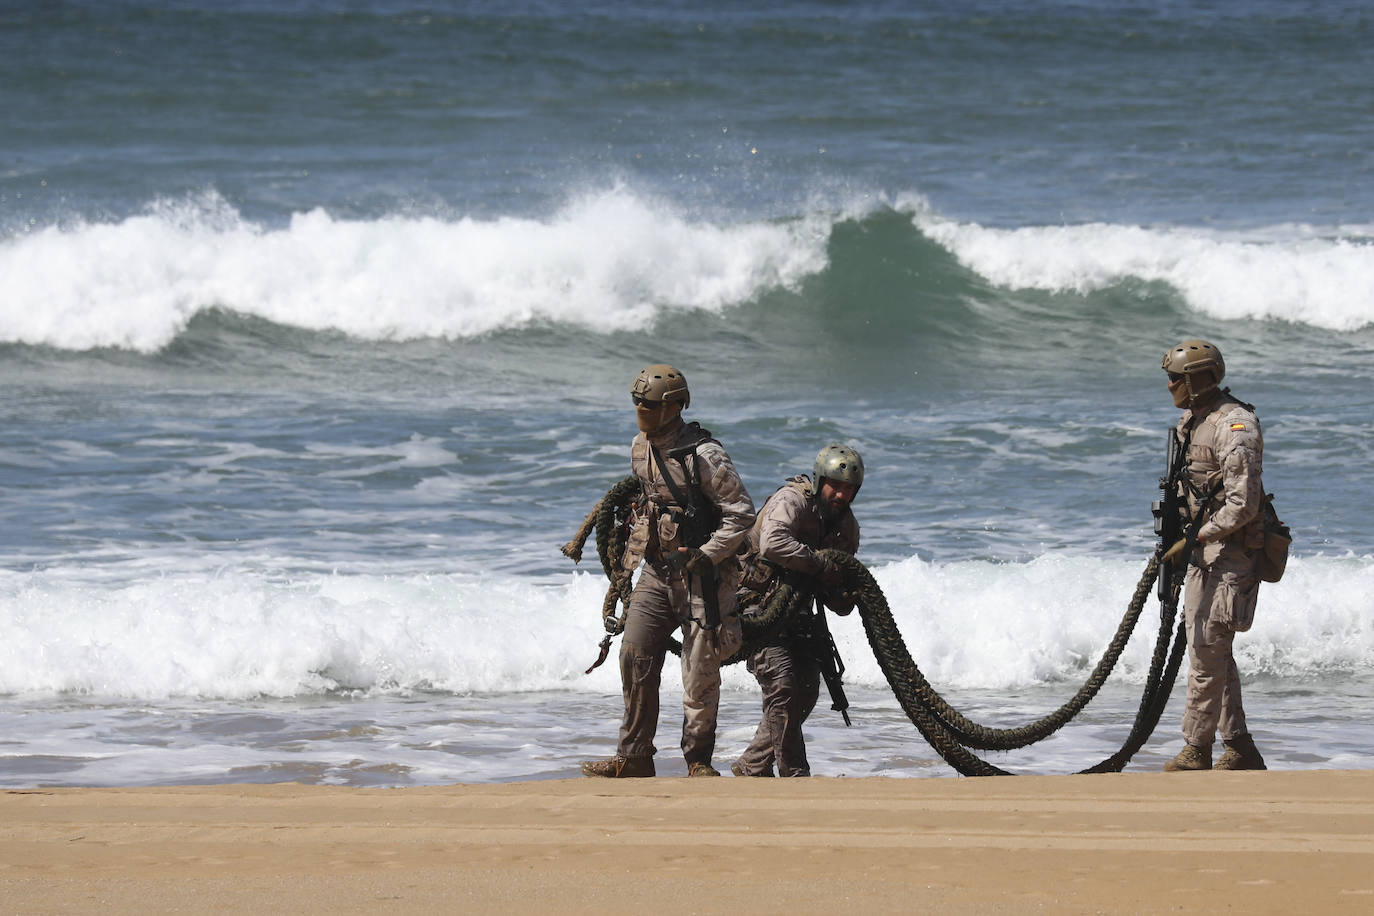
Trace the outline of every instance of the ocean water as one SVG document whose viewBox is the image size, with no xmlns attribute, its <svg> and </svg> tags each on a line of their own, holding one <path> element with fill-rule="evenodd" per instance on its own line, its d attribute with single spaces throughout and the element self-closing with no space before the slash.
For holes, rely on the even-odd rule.
<svg viewBox="0 0 1374 916">
<path fill-rule="evenodd" d="M 1221 345 L 1235 394 L 1258 405 L 1266 436 L 1265 484 L 1296 537 L 1285 580 L 1263 587 L 1254 630 L 1236 639 L 1251 727 L 1272 769 L 1374 767 L 1374 476 L 1374 127 L 1373 14 L 1356 2 L 1095 2 L 641 4 L 89 0 L 0 7 L 0 785 L 111 785 L 280 781 L 389 786 L 564 777 L 613 748 L 621 701 L 613 664 L 582 674 L 595 655 L 604 582 L 592 557 L 576 568 L 558 552 L 594 502 L 626 472 L 634 424 L 627 386 L 644 363 L 674 362 L 690 379 L 695 418 L 723 440 L 757 503 L 831 440 L 854 444 L 869 466 L 861 498 L 862 550 L 923 673 L 965 711 L 988 724 L 1020 725 L 1067 700 L 1108 643 L 1154 544 L 1150 514 L 1173 410 L 1158 365 L 1165 346 L 1197 334 Z M 904 717 L 852 617 L 832 624 L 846 664 L 854 727 L 821 704 L 808 727 L 814 770 L 829 775 L 953 775 Z M 1107 756 L 1126 737 L 1149 661 L 1157 609 L 1152 599 L 1117 671 L 1084 715 L 1042 745 L 992 758 L 1016 772 L 1072 772 Z M 757 720 L 758 689 L 739 667 L 726 670 L 717 763 L 745 746 Z M 1155 769 L 1178 749 L 1182 686 L 1132 769 Z M 659 772 L 677 774 L 678 681 L 668 665 Z"/>
</svg>

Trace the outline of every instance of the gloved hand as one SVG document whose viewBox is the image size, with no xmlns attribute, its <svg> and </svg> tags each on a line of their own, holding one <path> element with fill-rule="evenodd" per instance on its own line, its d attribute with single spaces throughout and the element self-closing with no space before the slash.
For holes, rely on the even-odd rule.
<svg viewBox="0 0 1374 916">
<path fill-rule="evenodd" d="M 1160 564 L 1169 563 L 1175 560 L 1179 555 L 1183 553 L 1188 544 L 1188 538 L 1180 538 L 1161 555 Z"/>
<path fill-rule="evenodd" d="M 827 608 L 839 616 L 847 616 L 854 610 L 859 597 L 857 593 L 849 590 L 843 590 L 836 593 L 826 595 L 824 601 Z"/>
<path fill-rule="evenodd" d="M 677 551 L 669 556 L 666 561 L 670 568 L 677 570 L 685 570 L 692 573 L 699 573 L 708 569 L 712 566 L 712 561 L 704 552 L 697 548 L 690 548 L 680 547 Z"/>
<path fill-rule="evenodd" d="M 843 583 L 843 570 L 838 564 L 827 558 L 821 557 L 822 567 L 817 577 L 825 591 L 836 591 Z"/>
<path fill-rule="evenodd" d="M 1187 530 L 1184 537 L 1179 539 L 1162 554 L 1160 560 L 1161 564 L 1178 561 L 1181 557 L 1183 562 L 1186 562 L 1197 542 L 1196 534 L 1192 530 Z"/>
</svg>

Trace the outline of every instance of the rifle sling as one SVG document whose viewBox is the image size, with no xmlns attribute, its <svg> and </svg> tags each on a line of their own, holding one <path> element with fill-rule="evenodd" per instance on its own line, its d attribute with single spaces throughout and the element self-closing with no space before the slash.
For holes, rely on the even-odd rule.
<svg viewBox="0 0 1374 916">
<path fill-rule="evenodd" d="M 667 468 L 662 456 L 657 448 L 650 444 L 650 451 L 664 483 L 677 504 L 688 517 L 694 516 L 696 511 L 695 502 L 679 488 Z M 688 483 L 689 490 L 694 489 L 697 483 L 694 472 L 695 461 L 690 469 L 684 455 L 675 450 L 671 454 L 679 463 L 682 467 Z M 685 453 L 695 456 L 695 445 Z"/>
<path fill-rule="evenodd" d="M 714 564 L 710 564 L 707 570 L 698 573 L 705 616 L 703 628 L 709 631 L 715 631 L 720 623 L 720 616 L 717 583 Z M 696 503 L 679 489 L 657 448 L 650 443 L 650 451 L 661 476 L 671 495 L 688 518 L 693 518 L 697 512 Z M 695 458 L 695 443 L 691 446 L 674 450 L 669 453 L 682 467 L 688 483 L 688 491 L 696 491 L 700 486 L 695 471 L 695 459 L 689 467 L 685 456 L 690 455 Z"/>
<path fill-rule="evenodd" d="M 812 653 L 832 700 L 832 710 L 840 712 L 846 726 L 851 726 L 851 721 L 848 712 L 849 704 L 843 688 L 843 676 L 845 668 L 825 618 L 825 608 L 820 596 L 813 598 L 816 613 L 807 639 Z"/>
</svg>

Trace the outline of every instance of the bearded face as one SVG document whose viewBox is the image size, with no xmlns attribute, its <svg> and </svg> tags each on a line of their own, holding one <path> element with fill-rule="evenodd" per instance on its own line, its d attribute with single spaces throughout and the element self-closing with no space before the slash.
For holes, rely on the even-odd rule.
<svg viewBox="0 0 1374 916">
<path fill-rule="evenodd" d="M 857 487 L 853 483 L 822 478 L 819 491 L 817 495 L 817 505 L 822 516 L 828 523 L 841 518 L 852 501 L 857 491 Z"/>
</svg>

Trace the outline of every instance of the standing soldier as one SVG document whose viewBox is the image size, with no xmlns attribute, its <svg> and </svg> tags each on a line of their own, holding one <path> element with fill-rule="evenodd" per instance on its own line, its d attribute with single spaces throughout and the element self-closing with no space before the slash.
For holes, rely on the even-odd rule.
<svg viewBox="0 0 1374 916">
<path fill-rule="evenodd" d="M 680 413 L 691 403 L 687 382 L 679 370 L 660 364 L 642 369 L 630 389 L 639 431 L 631 445 L 631 466 L 643 489 L 630 517 L 631 530 L 623 561 L 627 571 L 644 564 L 628 605 L 619 659 L 625 710 L 615 757 L 582 763 L 582 772 L 589 777 L 654 777 L 654 738 L 658 721 L 660 677 L 672 632 L 680 627 L 684 717 L 681 747 L 691 777 L 720 776 L 712 766 L 720 690 L 720 663 L 740 647 L 743 635 L 735 609 L 735 593 L 740 577 L 738 552 L 754 519 L 754 505 L 723 446 L 697 423 L 684 423 Z"/>
<path fill-rule="evenodd" d="M 1226 749 L 1214 767 L 1232 770 L 1265 770 L 1265 764 L 1248 731 L 1241 696 L 1241 685 L 1232 650 L 1235 633 L 1251 629 L 1259 585 L 1258 566 L 1263 539 L 1262 433 L 1252 405 L 1240 401 L 1219 385 L 1226 373 L 1222 356 L 1215 344 L 1191 338 L 1166 351 L 1162 364 L 1175 405 L 1184 409 L 1175 432 L 1186 459 L 1181 482 L 1191 516 L 1201 521 L 1163 555 L 1165 560 L 1184 555 L 1189 563 L 1185 579 L 1184 611 L 1190 663 L 1182 731 L 1188 745 L 1163 767 L 1169 772 L 1212 769 L 1212 745 L 1219 730 Z"/>
<path fill-rule="evenodd" d="M 864 468 L 860 455 L 847 445 L 833 444 L 822 448 L 815 461 L 811 479 L 802 474 L 791 478 L 766 501 L 750 533 L 744 599 L 762 607 L 785 580 L 813 597 L 819 592 L 823 604 L 842 616 L 850 613 L 855 605 L 852 596 L 837 593 L 839 570 L 816 552 L 827 547 L 853 554 L 859 545 L 859 526 L 849 506 L 863 482 Z M 774 636 L 748 660 L 748 666 L 763 690 L 763 715 L 752 742 L 730 769 L 737 776 L 773 776 L 775 761 L 779 777 L 810 776 L 802 727 L 815 706 L 819 694 L 820 668 L 816 651 L 832 651 L 829 645 L 818 647 L 815 642 L 817 624 L 807 613 Z"/>
</svg>

